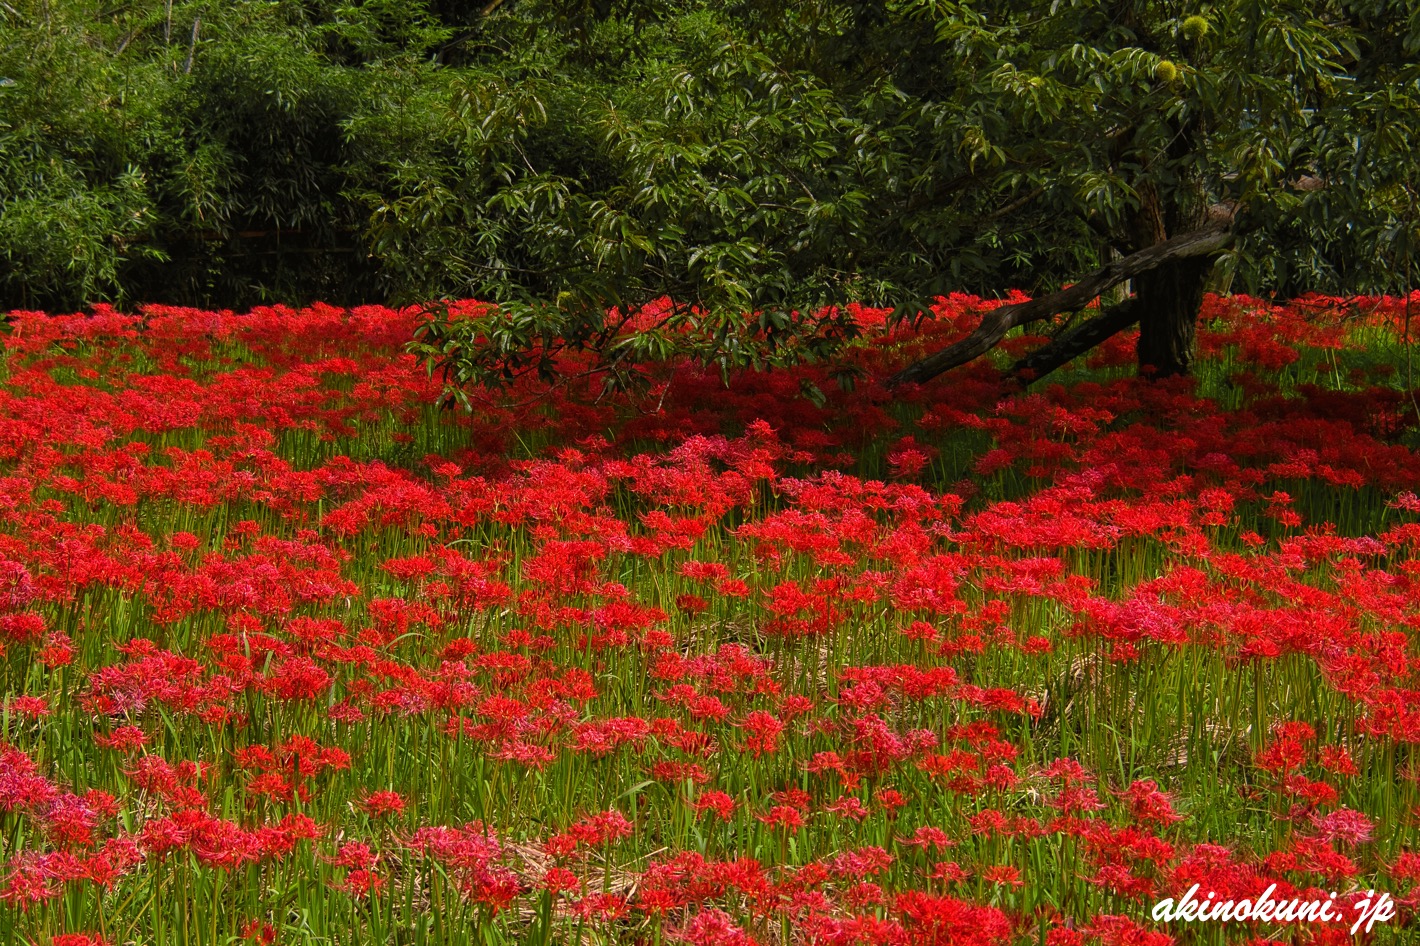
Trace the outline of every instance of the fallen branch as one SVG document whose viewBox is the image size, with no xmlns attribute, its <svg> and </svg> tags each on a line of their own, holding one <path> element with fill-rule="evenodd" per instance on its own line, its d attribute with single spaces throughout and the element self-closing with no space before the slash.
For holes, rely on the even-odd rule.
<svg viewBox="0 0 1420 946">
<path fill-rule="evenodd" d="M 887 383 L 892 386 L 908 383 L 923 383 L 954 367 L 967 363 L 995 347 L 1012 328 L 1046 319 L 1062 312 L 1080 310 L 1107 289 L 1137 275 L 1180 260 L 1215 254 L 1231 243 L 1233 235 L 1226 222 L 1220 221 L 1206 228 L 1183 234 L 1114 261 L 1067 289 L 1022 303 L 1006 305 L 987 313 L 978 327 L 967 337 L 910 365 L 890 378 Z"/>
</svg>

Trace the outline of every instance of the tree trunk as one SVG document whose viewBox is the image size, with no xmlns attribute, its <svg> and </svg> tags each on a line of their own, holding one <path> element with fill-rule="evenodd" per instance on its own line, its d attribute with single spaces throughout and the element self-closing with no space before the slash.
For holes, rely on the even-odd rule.
<svg viewBox="0 0 1420 946">
<path fill-rule="evenodd" d="M 1140 375 L 1145 377 L 1162 378 L 1189 373 L 1193 358 L 1196 323 L 1202 302 L 1204 287 L 1216 257 L 1209 256 L 1172 261 L 1135 277 L 1134 284 L 1140 328 L 1137 357 Z M 1164 242 L 1172 232 L 1196 229 L 1207 217 L 1207 206 L 1200 200 L 1178 201 L 1178 194 L 1167 205 L 1151 182 L 1145 181 L 1136 187 L 1141 202 L 1130 223 L 1130 236 L 1136 250 Z"/>
<path fill-rule="evenodd" d="M 1135 281 L 1137 307 L 1140 317 L 1140 333 L 1137 346 L 1138 364 L 1141 376 L 1161 378 L 1189 373 L 1193 359 L 1196 322 L 1201 308 L 1205 284 L 1214 262 L 1212 257 L 1179 260 L 1138 276 Z"/>
</svg>

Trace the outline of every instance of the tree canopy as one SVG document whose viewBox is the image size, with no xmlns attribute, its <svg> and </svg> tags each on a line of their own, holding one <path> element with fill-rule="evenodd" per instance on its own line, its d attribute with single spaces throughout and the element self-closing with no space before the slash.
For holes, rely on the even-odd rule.
<svg viewBox="0 0 1420 946">
<path fill-rule="evenodd" d="M 462 385 L 552 369 L 557 351 L 583 347 L 613 379 L 642 362 L 684 353 L 729 367 L 827 356 L 855 335 L 838 304 L 858 300 L 917 315 L 939 293 L 1020 288 L 1045 296 L 1096 271 L 1101 289 L 1131 277 L 1135 292 L 1019 366 L 1028 380 L 1126 325 L 1141 325 L 1140 362 L 1164 374 L 1186 370 L 1196 303 L 1215 264 L 1252 292 L 1383 292 L 1413 284 L 1420 212 L 1420 10 L 1405 0 L 1265 0 L 1069 2 L 602 0 L 570 4 L 515 0 L 472 6 L 444 2 L 11 0 L 0 7 L 0 292 L 7 307 L 73 308 L 95 300 L 181 302 L 234 307 L 263 301 L 410 302 L 469 296 L 499 303 L 477 319 L 431 316 L 420 349 Z M 984 335 L 901 380 L 922 380 L 995 344 Z M 1079 294 L 1030 311 L 1033 320 L 1082 307 Z"/>
</svg>

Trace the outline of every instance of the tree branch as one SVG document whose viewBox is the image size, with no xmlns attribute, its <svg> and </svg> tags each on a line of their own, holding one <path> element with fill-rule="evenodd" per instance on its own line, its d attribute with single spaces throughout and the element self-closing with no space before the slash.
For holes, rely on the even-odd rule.
<svg viewBox="0 0 1420 946">
<path fill-rule="evenodd" d="M 1017 361 L 1011 368 L 1010 377 L 1022 385 L 1028 385 L 1092 349 L 1119 332 L 1137 323 L 1140 316 L 1136 298 L 1131 298 L 1106 309 L 1096 316 L 1078 325 Z"/>
<path fill-rule="evenodd" d="M 1045 193 L 1045 187 L 1037 187 L 1029 192 L 1006 204 L 989 214 L 985 219 L 984 223 L 991 223 L 1024 207 Z"/>
<path fill-rule="evenodd" d="M 1224 219 L 1216 218 L 1211 226 L 1180 235 L 1114 261 L 1069 288 L 1022 303 L 1006 305 L 987 313 L 978 327 L 967 337 L 910 365 L 887 380 L 889 386 L 925 382 L 952 368 L 972 360 L 997 346 L 1012 328 L 1049 318 L 1059 313 L 1081 309 L 1107 288 L 1163 265 L 1185 259 L 1216 254 L 1231 242 L 1233 235 Z"/>
</svg>

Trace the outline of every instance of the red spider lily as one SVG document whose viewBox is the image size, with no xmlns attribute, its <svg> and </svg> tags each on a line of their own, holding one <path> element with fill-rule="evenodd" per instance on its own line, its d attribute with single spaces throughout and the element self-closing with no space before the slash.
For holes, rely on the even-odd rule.
<svg viewBox="0 0 1420 946">
<path fill-rule="evenodd" d="M 381 790 L 370 793 L 363 802 L 364 809 L 373 817 L 382 817 L 401 814 L 405 807 L 405 800 L 399 793 L 387 790 Z"/>
<path fill-rule="evenodd" d="M 919 892 L 910 892 L 896 896 L 894 903 L 895 909 L 901 914 L 909 942 L 915 945 L 939 942 L 959 942 L 967 946 L 995 946 L 1009 942 L 1012 932 L 1012 924 L 1004 912 L 991 907 L 975 906 L 951 897 L 941 897 Z"/>
<path fill-rule="evenodd" d="M 364 869 L 355 869 L 347 872 L 345 878 L 335 887 L 352 897 L 363 899 L 381 893 L 388 883 L 387 879 L 376 874 L 372 871 Z"/>
<path fill-rule="evenodd" d="M 733 922 L 729 915 L 719 909 L 701 910 L 680 930 L 671 934 L 672 941 L 688 943 L 692 946 L 755 946 L 757 941 Z"/>
<path fill-rule="evenodd" d="M 575 751 L 585 752 L 598 757 L 605 756 L 623 746 L 640 746 L 651 732 L 651 725 L 640 717 L 627 717 L 610 719 L 578 725 L 574 730 L 575 743 L 573 747 Z"/>
<path fill-rule="evenodd" d="M 8 700 L 9 710 L 17 715 L 36 719 L 50 716 L 51 710 L 48 701 L 42 697 L 32 696 L 16 696 Z"/>
<path fill-rule="evenodd" d="M 374 866 L 377 857 L 368 844 L 352 841 L 341 844 L 335 858 L 330 861 L 339 866 L 351 869 L 368 870 Z"/>
<path fill-rule="evenodd" d="M 925 851 L 930 850 L 941 850 L 951 846 L 955 846 L 956 842 L 952 841 L 942 829 L 931 826 L 922 826 L 917 829 L 910 838 L 898 838 L 897 843 L 904 845 L 920 847 Z"/>
<path fill-rule="evenodd" d="M 875 800 L 884 810 L 890 818 L 895 818 L 897 811 L 908 803 L 908 799 L 893 788 L 880 788 L 875 795 Z"/>
<path fill-rule="evenodd" d="M 941 881 L 945 883 L 954 883 L 964 881 L 968 876 L 967 872 L 955 862 L 936 862 L 930 875 L 932 879 Z"/>
<path fill-rule="evenodd" d="M 584 896 L 573 904 L 574 911 L 581 918 L 607 923 L 613 922 L 626 914 L 630 908 L 626 899 L 622 894 L 604 893 Z"/>
<path fill-rule="evenodd" d="M 1173 946 L 1174 939 L 1167 934 L 1146 929 L 1127 916 L 1102 914 L 1094 917 L 1084 931 L 1097 938 L 1101 946 Z"/>
<path fill-rule="evenodd" d="M 702 792 L 693 804 L 694 809 L 701 814 L 710 813 L 722 820 L 729 820 L 733 815 L 736 805 L 734 799 L 723 791 L 713 790 Z"/>
<path fill-rule="evenodd" d="M 868 817 L 870 813 L 859 797 L 844 795 L 832 803 L 823 806 L 821 810 L 826 813 L 830 813 L 856 821 L 861 821 Z"/>
<path fill-rule="evenodd" d="M 1171 796 L 1159 790 L 1158 784 L 1150 780 L 1138 780 L 1131 784 L 1128 789 L 1119 794 L 1128 804 L 1132 817 L 1139 822 L 1164 826 L 1182 820 L 1183 816 L 1173 810 Z"/>
<path fill-rule="evenodd" d="M 675 783 L 687 781 L 697 785 L 702 785 L 708 783 L 711 777 L 704 767 L 695 763 L 667 762 L 660 762 L 652 765 L 650 772 L 652 778 L 660 782 Z"/>
<path fill-rule="evenodd" d="M 1353 777 L 1360 774 L 1359 770 L 1349 752 L 1343 747 L 1327 745 L 1320 748 L 1319 753 L 1319 762 L 1322 767 L 1333 774 Z"/>
<path fill-rule="evenodd" d="M 1316 738 L 1315 730 L 1306 724 L 1296 723 L 1279 724 L 1273 739 L 1258 757 L 1257 764 L 1266 770 L 1285 775 L 1304 764 L 1311 754 L 1307 744 Z"/>
<path fill-rule="evenodd" d="M 1019 869 L 1010 865 L 997 865 L 984 869 L 981 874 L 983 880 L 993 884 L 1018 888 L 1025 885 L 1021 879 Z"/>
<path fill-rule="evenodd" d="M 568 829 L 567 834 L 579 844 L 588 847 L 598 847 L 632 836 L 635 826 L 617 810 L 609 810 L 582 819 L 575 823 Z"/>
<path fill-rule="evenodd" d="M 505 908 L 521 889 L 518 880 L 503 863 L 504 851 L 498 839 L 481 824 L 474 822 L 462 828 L 426 827 L 418 829 L 406 843 L 409 848 L 423 853 L 439 861 L 465 894 L 495 910 Z"/>
<path fill-rule="evenodd" d="M 875 875 L 887 869 L 895 858 L 880 847 L 866 846 L 855 850 L 845 851 L 835 856 L 828 864 L 829 870 L 840 877 L 861 878 Z"/>
<path fill-rule="evenodd" d="M 1162 935 L 1125 907 L 1200 887 L 1233 898 L 1414 886 L 1404 799 L 1382 791 L 1385 772 L 1420 736 L 1415 676 L 1420 502 L 1404 392 L 1369 368 L 1343 392 L 1275 377 L 1310 377 L 1318 351 L 1363 361 L 1342 330 L 1297 305 L 1209 297 L 1199 340 L 1209 386 L 1120 380 L 1109 365 L 1131 357 L 1132 336 L 1101 349 L 1090 371 L 1005 397 L 989 364 L 887 403 L 876 394 L 804 403 L 797 369 L 731 379 L 680 364 L 658 410 L 635 414 L 554 392 L 535 410 L 494 403 L 429 419 L 439 388 L 401 349 L 413 311 L 267 308 L 240 316 L 161 307 L 67 317 L 14 315 L 0 406 L 0 636 L 15 684 L 0 761 L 0 812 L 20 839 L 0 883 L 20 936 L 45 941 L 59 900 L 100 895 L 124 927 L 149 928 L 143 905 L 181 879 L 255 905 L 247 915 L 285 916 L 272 890 L 322 904 L 356 898 L 325 918 L 332 935 L 361 941 L 378 909 L 416 933 L 437 909 L 475 919 L 497 936 L 566 938 L 585 918 L 607 939 L 778 935 L 823 943 L 1149 943 Z M 987 306 L 954 295 L 917 342 L 887 332 L 881 311 L 855 309 L 872 329 L 863 364 L 887 370 L 906 346 L 959 338 Z M 1214 845 L 1221 815 L 1196 792 L 1195 752 L 1223 752 L 1213 790 L 1278 823 L 1239 827 L 1235 849 Z M 1124 913 L 1073 923 L 1033 905 L 1058 899 L 1062 883 L 1080 884 Z M 771 868 L 742 856 L 736 808 L 748 803 L 779 851 Z M 1097 727 L 1117 718 L 1157 741 L 1125 767 Z M 230 939 L 244 931 L 197 896 L 173 910 Z M 973 877 L 1000 908 L 938 896 Z M 1403 302 L 1377 300 L 1376 330 L 1399 331 Z M 1267 734 L 1252 760 L 1262 780 L 1240 778 L 1249 732 Z M 484 824 L 443 827 L 474 809 L 507 828 L 507 843 Z M 1039 876 L 1029 865 L 1069 853 L 1069 877 Z M 1079 760 L 1041 757 L 1067 730 Z"/>
<path fill-rule="evenodd" d="M 547 870 L 542 882 L 542 888 L 555 896 L 565 891 L 575 891 L 580 889 L 581 885 L 579 880 L 575 873 L 565 868 L 553 867 Z"/>
<path fill-rule="evenodd" d="M 241 938 L 249 942 L 261 944 L 261 946 L 272 946 L 277 940 L 277 932 L 270 924 L 257 920 L 251 920 L 242 926 Z"/>
<path fill-rule="evenodd" d="M 1351 847 L 1371 840 L 1375 825 L 1369 817 L 1361 812 L 1350 809 L 1343 808 L 1323 815 L 1314 813 L 1310 818 L 1319 838 L 1325 841 L 1339 840 Z"/>
<path fill-rule="evenodd" d="M 1150 878 L 1137 876 L 1122 864 L 1106 864 L 1099 867 L 1097 871 L 1087 879 L 1089 883 L 1105 889 L 1114 894 L 1132 899 L 1144 900 L 1152 895 L 1155 889 L 1154 883 Z"/>
<path fill-rule="evenodd" d="M 53 899 L 59 895 L 61 888 L 53 883 L 55 878 L 39 864 L 32 861 L 27 864 L 23 863 L 14 866 L 0 891 L 0 900 L 13 908 L 26 912 L 35 905 Z"/>
<path fill-rule="evenodd" d="M 709 607 L 708 602 L 699 596 L 687 593 L 678 596 L 675 600 L 676 607 L 681 611 L 691 616 L 705 612 Z"/>
<path fill-rule="evenodd" d="M 745 749 L 757 757 L 766 753 L 774 753 L 778 746 L 778 738 L 784 729 L 784 725 L 778 718 L 767 712 L 760 710 L 755 710 L 748 714 L 741 724 L 741 728 L 746 731 Z"/>
<path fill-rule="evenodd" d="M 1061 758 L 1055 760 L 1043 769 L 1040 774 L 1044 777 L 1069 785 L 1093 781 L 1092 777 L 1076 760 Z"/>
<path fill-rule="evenodd" d="M 1335 787 L 1325 782 L 1314 782 L 1300 775 L 1289 775 L 1283 782 L 1283 789 L 1289 794 L 1303 799 L 1307 808 L 1319 805 L 1326 805 L 1335 804 L 1339 799 L 1339 793 Z"/>
<path fill-rule="evenodd" d="M 786 805 L 779 805 L 771 808 L 768 813 L 757 816 L 758 820 L 773 828 L 782 828 L 788 831 L 795 831 L 801 829 L 805 823 L 804 815 L 796 808 Z"/>
</svg>

